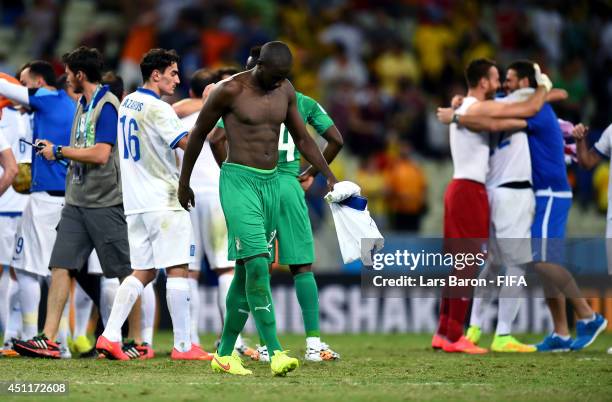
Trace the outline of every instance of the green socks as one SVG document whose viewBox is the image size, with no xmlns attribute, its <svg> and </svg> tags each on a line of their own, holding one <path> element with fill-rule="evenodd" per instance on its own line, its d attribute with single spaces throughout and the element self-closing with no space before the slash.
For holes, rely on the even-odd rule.
<svg viewBox="0 0 612 402">
<path fill-rule="evenodd" d="M 232 354 L 237 338 L 244 327 L 248 318 L 250 309 L 247 300 L 245 288 L 246 280 L 246 273 L 245 266 L 236 264 L 235 269 L 235 273 L 226 298 L 226 315 L 220 344 L 218 350 L 219 356 L 228 356 Z"/>
<path fill-rule="evenodd" d="M 320 337 L 319 316 L 319 308 L 318 289 L 313 272 L 304 272 L 294 276 L 294 281 L 297 298 L 301 308 L 306 336 L 309 337 Z"/>
<path fill-rule="evenodd" d="M 268 349 L 271 358 L 276 350 L 283 351 L 277 336 L 275 315 L 270 285 L 270 278 L 268 268 L 268 260 L 263 257 L 256 257 L 249 260 L 245 263 L 246 271 L 246 297 L 258 331 L 261 335 Z"/>
<path fill-rule="evenodd" d="M 248 261 L 243 265 L 236 264 L 234 277 L 229 289 L 226 301 L 227 311 L 221 341 L 218 352 L 220 356 L 229 356 L 233 351 L 236 339 L 243 329 L 250 311 L 253 315 L 257 329 L 263 344 L 267 346 L 271 356 L 275 350 L 282 350 L 277 336 L 274 309 L 271 292 L 267 258 L 257 257 Z M 294 276 L 294 280 L 297 298 L 301 308 L 305 330 L 307 337 L 320 337 L 318 289 L 313 272 L 304 272 Z"/>
</svg>

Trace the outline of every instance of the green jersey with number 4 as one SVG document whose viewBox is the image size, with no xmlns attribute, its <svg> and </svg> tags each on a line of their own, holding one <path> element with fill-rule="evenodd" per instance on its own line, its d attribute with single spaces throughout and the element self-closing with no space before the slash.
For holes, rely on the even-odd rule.
<svg viewBox="0 0 612 402">
<path fill-rule="evenodd" d="M 315 100 L 301 93 L 296 91 L 297 108 L 305 124 L 311 125 L 320 136 L 334 124 L 332 120 L 322 106 Z M 278 168 L 279 174 L 288 174 L 294 176 L 299 175 L 300 169 L 300 154 L 288 130 L 283 123 L 280 127 L 279 144 L 279 153 Z M 224 128 L 224 124 L 221 118 L 217 123 L 217 127 Z"/>
</svg>

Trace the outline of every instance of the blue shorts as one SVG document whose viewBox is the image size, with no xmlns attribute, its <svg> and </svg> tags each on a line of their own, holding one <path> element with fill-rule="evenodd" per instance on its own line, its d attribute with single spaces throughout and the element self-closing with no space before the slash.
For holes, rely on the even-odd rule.
<svg viewBox="0 0 612 402">
<path fill-rule="evenodd" d="M 563 265 L 565 258 L 565 244 L 564 240 L 567 221 L 572 202 L 572 195 L 571 191 L 556 192 L 549 190 L 538 190 L 536 193 L 536 209 L 531 231 L 532 237 L 532 247 L 534 254 L 533 261 L 545 261 L 554 262 Z"/>
</svg>

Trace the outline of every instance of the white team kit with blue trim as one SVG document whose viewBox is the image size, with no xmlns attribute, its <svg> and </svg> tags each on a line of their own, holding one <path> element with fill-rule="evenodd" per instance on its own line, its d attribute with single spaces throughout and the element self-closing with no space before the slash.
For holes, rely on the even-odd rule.
<svg viewBox="0 0 612 402">
<path fill-rule="evenodd" d="M 610 124 L 604 131 L 597 142 L 595 143 L 593 147 L 595 151 L 606 159 L 610 160 L 612 155 L 612 124 Z M 612 197 L 612 175 L 609 175 L 608 192 L 608 208 L 607 213 L 606 238 L 612 238 L 612 209 L 610 208 Z M 611 164 L 612 167 L 612 161 Z"/>
<path fill-rule="evenodd" d="M 532 255 L 530 239 L 535 207 L 535 198 L 531 188 L 523 188 L 519 189 L 503 187 L 504 184 L 522 182 L 532 182 L 532 170 L 528 138 L 525 131 L 512 132 L 489 133 L 491 153 L 489 159 L 489 169 L 487 173 L 486 184 L 491 216 L 490 240 L 490 257 L 497 263 L 503 265 L 517 265 L 526 263 L 531 261 Z M 523 88 L 515 91 L 505 97 L 496 99 L 496 101 L 508 103 L 523 101 L 533 94 L 534 90 L 530 88 Z"/>
<path fill-rule="evenodd" d="M 18 226 L 21 220 L 21 216 L 27 202 L 28 196 L 15 192 L 13 188 L 9 186 L 5 193 L 0 196 L 0 265 L 10 265 L 15 248 L 17 247 L 16 242 L 23 243 L 23 239 L 15 239 Z M 19 140 L 22 138 L 31 142 L 32 135 L 29 117 L 27 114 L 22 115 L 21 113 L 11 108 L 4 108 L 0 122 L 0 151 L 11 148 L 17 163 L 31 163 L 31 151 L 27 145 Z M 0 175 L 4 172 L 0 166 Z"/>
<path fill-rule="evenodd" d="M 593 146 L 594 150 L 606 159 L 611 159 L 612 153 L 612 124 L 610 124 L 604 131 L 597 142 Z M 606 225 L 606 239 L 612 239 L 612 208 L 610 208 L 612 197 L 612 175 L 609 175 L 608 192 L 608 205 Z M 606 240 L 606 248 L 609 274 L 612 275 L 612 240 Z M 609 165 L 612 167 L 612 160 Z"/>
<path fill-rule="evenodd" d="M 190 209 L 190 213 L 195 242 L 195 258 L 188 270 L 193 271 L 199 271 L 201 262 L 205 255 L 211 269 L 234 267 L 236 262 L 228 260 L 227 230 L 226 223 L 220 200 L 219 191 L 220 169 L 215 160 L 209 141 L 206 140 L 194 166 L 190 184 L 195 196 L 196 206 Z M 196 112 L 181 119 L 186 129 L 194 128 L 199 112 Z M 176 153 L 181 166 L 184 154 L 182 150 L 177 148 Z"/>
<path fill-rule="evenodd" d="M 118 151 L 120 155 L 120 161 L 124 207 L 127 217 L 131 262 L 134 269 L 164 268 L 190 263 L 193 259 L 193 235 L 189 215 L 179 204 L 177 195 L 179 172 L 176 162 L 174 150 L 180 140 L 188 134 L 182 123 L 170 105 L 160 99 L 156 93 L 148 89 L 140 88 L 135 92 L 129 95 L 122 102 L 119 110 L 118 131 Z"/>
</svg>

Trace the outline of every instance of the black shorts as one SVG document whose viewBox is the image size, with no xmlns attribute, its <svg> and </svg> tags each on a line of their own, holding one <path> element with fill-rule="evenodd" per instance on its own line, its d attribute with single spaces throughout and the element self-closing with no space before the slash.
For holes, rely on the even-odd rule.
<svg viewBox="0 0 612 402">
<path fill-rule="evenodd" d="M 127 231 L 127 225 L 122 205 L 99 208 L 87 208 L 74 206 L 67 204 L 63 207 L 60 221 L 57 228 L 57 236 L 49 264 L 49 268 L 62 268 L 72 270 L 81 270 L 85 265 L 94 247 L 99 258 L 104 276 L 108 278 L 123 277 L 130 275 L 132 271 L 130 261 L 129 247 Z"/>
</svg>

